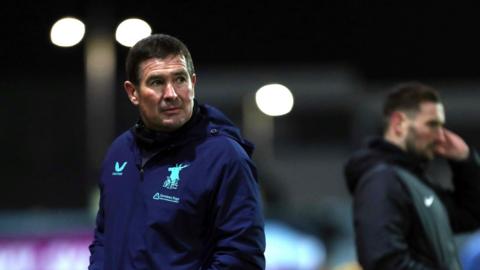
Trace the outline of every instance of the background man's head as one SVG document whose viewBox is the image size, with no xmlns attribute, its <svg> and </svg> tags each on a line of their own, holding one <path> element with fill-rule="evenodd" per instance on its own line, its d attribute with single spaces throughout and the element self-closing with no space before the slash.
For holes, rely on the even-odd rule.
<svg viewBox="0 0 480 270">
<path fill-rule="evenodd" d="M 409 82 L 397 85 L 388 94 L 383 107 L 383 114 L 385 125 L 385 138 L 411 154 L 428 159 L 433 159 L 435 155 L 435 151 L 437 143 L 444 139 L 443 128 L 445 121 L 444 109 L 438 92 L 430 86 L 417 82 Z"/>
</svg>

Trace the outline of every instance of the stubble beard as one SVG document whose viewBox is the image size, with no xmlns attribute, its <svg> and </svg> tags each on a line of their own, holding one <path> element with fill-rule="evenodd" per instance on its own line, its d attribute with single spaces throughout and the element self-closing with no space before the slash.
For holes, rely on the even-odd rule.
<svg viewBox="0 0 480 270">
<path fill-rule="evenodd" d="M 418 135 L 414 127 L 409 127 L 409 128 L 405 143 L 406 152 L 415 157 L 421 160 L 426 160 L 430 161 L 434 159 L 435 155 L 434 152 L 434 148 L 436 146 L 432 143 L 425 146 L 424 149 L 419 149 L 416 144 L 417 139 Z"/>
</svg>

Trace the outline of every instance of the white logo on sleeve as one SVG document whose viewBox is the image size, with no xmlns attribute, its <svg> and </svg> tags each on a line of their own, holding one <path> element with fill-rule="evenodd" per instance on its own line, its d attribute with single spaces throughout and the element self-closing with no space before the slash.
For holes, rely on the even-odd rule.
<svg viewBox="0 0 480 270">
<path fill-rule="evenodd" d="M 112 175 L 116 176 L 120 176 L 123 175 L 123 172 L 127 164 L 127 161 L 124 161 L 121 166 L 120 164 L 117 160 L 115 163 L 114 170 L 112 173 Z"/>
<path fill-rule="evenodd" d="M 432 195 L 429 196 L 424 198 L 424 203 L 426 207 L 430 207 L 433 204 L 434 200 L 434 196 Z"/>
</svg>

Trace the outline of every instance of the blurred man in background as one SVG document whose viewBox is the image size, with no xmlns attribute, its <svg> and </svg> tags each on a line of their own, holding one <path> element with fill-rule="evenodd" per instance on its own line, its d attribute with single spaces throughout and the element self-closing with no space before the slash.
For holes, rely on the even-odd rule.
<svg viewBox="0 0 480 270">
<path fill-rule="evenodd" d="M 438 269 L 450 270 L 461 269 L 452 232 L 463 232 L 478 228 L 480 224 L 480 161 L 477 152 L 458 135 L 444 127 L 445 122 L 444 107 L 436 90 L 429 86 L 418 82 L 399 84 L 388 95 L 384 104 L 384 112 L 385 127 L 383 137 L 371 139 L 367 146 L 354 154 L 349 160 L 345 168 L 345 173 L 348 186 L 354 198 L 353 208 L 357 255 L 361 265 L 365 270 Z M 427 163 L 436 157 L 446 158 L 452 171 L 454 190 L 446 190 L 430 179 L 426 172 Z"/>
<path fill-rule="evenodd" d="M 264 253 L 265 245 L 264 224 L 255 168 L 250 157 L 254 146 L 240 136 L 239 129 L 218 110 L 210 106 L 198 104 L 194 97 L 196 77 L 190 52 L 182 42 L 172 36 L 156 34 L 139 41 L 129 52 L 126 63 L 127 79 L 123 85 L 132 104 L 139 108 L 140 119 L 132 128 L 121 135 L 113 142 L 104 160 L 100 184 L 101 195 L 94 240 L 90 247 L 91 256 L 89 270 L 166 269 L 265 269 Z"/>
</svg>

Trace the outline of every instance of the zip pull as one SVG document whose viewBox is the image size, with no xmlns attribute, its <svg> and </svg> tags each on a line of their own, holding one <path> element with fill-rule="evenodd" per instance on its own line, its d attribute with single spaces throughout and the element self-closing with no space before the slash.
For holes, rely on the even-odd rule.
<svg viewBox="0 0 480 270">
<path fill-rule="evenodd" d="M 144 169 L 143 165 L 140 169 L 140 181 L 143 182 L 144 178 Z"/>
</svg>

